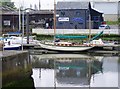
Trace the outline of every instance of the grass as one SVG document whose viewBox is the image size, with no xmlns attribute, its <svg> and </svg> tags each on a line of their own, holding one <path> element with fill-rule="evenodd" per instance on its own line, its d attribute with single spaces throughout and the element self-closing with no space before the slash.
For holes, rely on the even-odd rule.
<svg viewBox="0 0 120 89">
<path fill-rule="evenodd" d="M 105 22 L 109 25 L 118 25 L 118 21 L 107 21 Z"/>
<path fill-rule="evenodd" d="M 53 38 L 53 36 L 51 35 L 36 35 L 38 41 L 39 40 L 52 40 Z"/>
<path fill-rule="evenodd" d="M 102 38 L 104 40 L 120 40 L 120 35 L 110 34 L 112 35 L 104 34 L 99 38 Z M 36 36 L 38 40 L 53 40 L 53 36 L 51 35 L 38 35 Z M 69 40 L 74 41 L 72 40 L 76 41 L 80 41 L 81 39 L 67 39 L 65 40 Z M 93 34 L 92 37 L 96 35 L 94 34 Z M 74 35 L 72 34 L 67 34 L 70 35 Z M 86 40 L 87 39 L 82 39 L 82 40 Z M 81 34 L 76 34 L 79 35 Z M 88 36 L 87 34 L 86 36 Z"/>
</svg>

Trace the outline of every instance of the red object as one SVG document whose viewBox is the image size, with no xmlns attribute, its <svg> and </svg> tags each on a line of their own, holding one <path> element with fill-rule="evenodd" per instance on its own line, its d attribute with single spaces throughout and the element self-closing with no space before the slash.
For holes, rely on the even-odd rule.
<svg viewBox="0 0 120 89">
<path fill-rule="evenodd" d="M 103 23 L 102 21 L 102 24 L 106 24 L 105 20 Z"/>
</svg>

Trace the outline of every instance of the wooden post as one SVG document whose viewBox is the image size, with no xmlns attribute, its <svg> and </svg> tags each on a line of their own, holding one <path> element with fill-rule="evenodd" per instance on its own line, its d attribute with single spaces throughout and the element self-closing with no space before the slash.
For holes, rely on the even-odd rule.
<svg viewBox="0 0 120 89">
<path fill-rule="evenodd" d="M 24 32 L 24 9 L 23 7 L 22 14 L 22 51 L 23 49 L 23 44 Z"/>
<path fill-rule="evenodd" d="M 91 35 L 91 16 L 89 11 L 89 41 L 90 43 Z"/>
<path fill-rule="evenodd" d="M 27 44 L 29 44 L 29 12 L 27 12 L 26 15 L 26 28 L 27 40 Z"/>
<path fill-rule="evenodd" d="M 19 31 L 21 31 L 21 7 L 19 3 Z"/>
<path fill-rule="evenodd" d="M 55 40 L 56 30 L 56 1 L 54 0 L 54 42 L 55 44 Z"/>
</svg>

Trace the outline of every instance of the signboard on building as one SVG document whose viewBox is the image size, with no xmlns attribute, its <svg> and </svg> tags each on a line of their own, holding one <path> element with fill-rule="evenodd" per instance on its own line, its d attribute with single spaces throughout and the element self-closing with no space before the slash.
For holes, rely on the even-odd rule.
<svg viewBox="0 0 120 89">
<path fill-rule="evenodd" d="M 4 26 L 10 26 L 10 21 L 8 20 L 4 20 Z"/>
<path fill-rule="evenodd" d="M 71 20 L 78 22 L 83 23 L 84 20 L 83 19 L 79 17 L 76 17 Z"/>
<path fill-rule="evenodd" d="M 69 17 L 60 17 L 59 16 L 58 21 L 69 21 Z"/>
<path fill-rule="evenodd" d="M 56 17 L 59 17 L 59 14 L 56 14 Z"/>
</svg>

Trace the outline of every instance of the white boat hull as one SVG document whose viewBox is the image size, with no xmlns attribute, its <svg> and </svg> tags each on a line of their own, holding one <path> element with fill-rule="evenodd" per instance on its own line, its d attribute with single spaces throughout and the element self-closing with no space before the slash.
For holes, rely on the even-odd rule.
<svg viewBox="0 0 120 89">
<path fill-rule="evenodd" d="M 2 48 L 5 50 L 20 50 L 21 46 L 22 45 L 17 45 L 14 44 L 10 45 L 6 45 Z"/>
<path fill-rule="evenodd" d="M 75 52 L 79 51 L 83 51 L 88 50 L 94 47 L 90 46 L 58 46 L 45 44 L 40 43 L 40 46 L 45 49 L 56 51 L 63 51 L 74 52 L 75 50 Z"/>
</svg>

